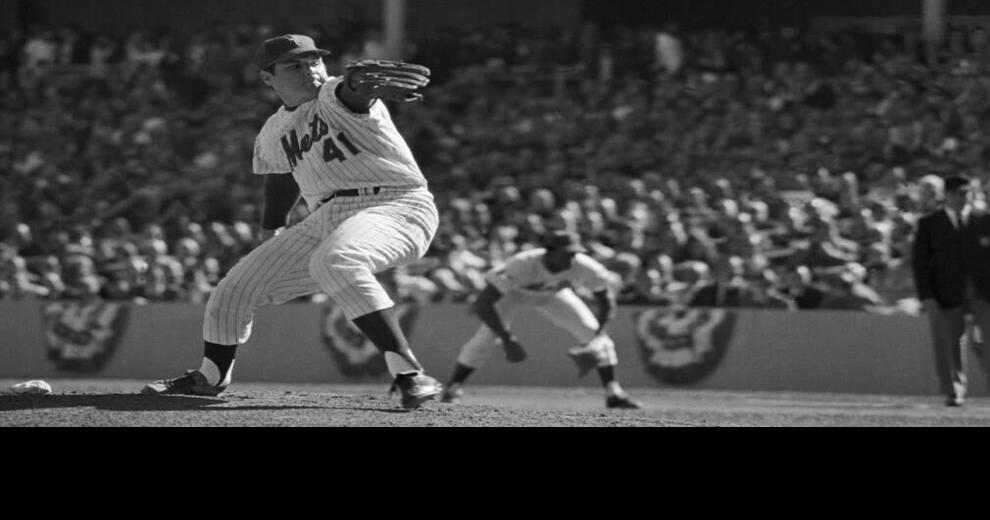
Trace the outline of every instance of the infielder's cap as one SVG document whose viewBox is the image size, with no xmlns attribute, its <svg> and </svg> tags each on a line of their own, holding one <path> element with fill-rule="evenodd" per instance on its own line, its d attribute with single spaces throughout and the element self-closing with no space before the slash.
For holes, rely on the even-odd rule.
<svg viewBox="0 0 990 520">
<path fill-rule="evenodd" d="M 946 193 L 950 193 L 959 189 L 963 187 L 968 187 L 971 185 L 972 179 L 964 176 L 950 176 L 945 179 L 944 188 Z"/>
<path fill-rule="evenodd" d="M 259 61 L 260 68 L 264 69 L 274 64 L 289 60 L 303 55 L 324 56 L 331 53 L 326 50 L 317 48 L 313 39 L 309 36 L 292 34 L 284 34 L 264 41 L 260 54 Z"/>
<path fill-rule="evenodd" d="M 548 250 L 562 250 L 575 253 L 587 253 L 587 249 L 582 245 L 579 237 L 575 234 L 564 230 L 550 232 L 545 238 L 544 245 Z"/>
</svg>

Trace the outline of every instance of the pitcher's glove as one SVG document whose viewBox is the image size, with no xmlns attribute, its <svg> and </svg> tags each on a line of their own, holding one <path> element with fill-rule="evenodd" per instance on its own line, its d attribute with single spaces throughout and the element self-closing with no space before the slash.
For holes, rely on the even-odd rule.
<svg viewBox="0 0 990 520">
<path fill-rule="evenodd" d="M 430 69 L 421 65 L 389 60 L 359 60 L 348 63 L 344 75 L 344 80 L 347 87 L 361 96 L 369 98 L 378 98 L 389 101 L 404 102 L 416 101 L 422 99 L 423 95 L 419 91 L 429 83 Z"/>
</svg>

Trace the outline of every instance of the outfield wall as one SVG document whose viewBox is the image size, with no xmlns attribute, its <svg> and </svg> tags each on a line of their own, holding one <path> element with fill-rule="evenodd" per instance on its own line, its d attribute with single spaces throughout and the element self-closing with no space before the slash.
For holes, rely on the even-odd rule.
<svg viewBox="0 0 990 520">
<path fill-rule="evenodd" d="M 905 394 L 938 394 L 926 321 L 922 318 L 846 312 L 717 311 L 622 307 L 610 329 L 616 340 L 619 358 L 618 376 L 626 387 L 673 387 L 703 389 Z M 0 301 L 0 378 L 95 378 L 155 379 L 197 367 L 200 359 L 202 307 L 186 304 L 125 305 Z M 252 339 L 239 351 L 235 378 L 240 381 L 344 383 L 388 381 L 380 355 L 331 305 L 290 304 L 262 309 L 256 320 Z M 480 384 L 567 386 L 598 386 L 593 373 L 580 380 L 564 351 L 573 344 L 568 335 L 533 313 L 515 325 L 515 331 L 531 355 L 523 364 L 509 365 L 497 355 L 471 379 Z M 414 349 L 429 372 L 444 379 L 450 373 L 460 345 L 472 335 L 479 323 L 464 305 L 441 304 L 401 309 Z M 971 356 L 969 370 L 972 395 L 986 395 L 986 383 L 976 357 Z"/>
</svg>

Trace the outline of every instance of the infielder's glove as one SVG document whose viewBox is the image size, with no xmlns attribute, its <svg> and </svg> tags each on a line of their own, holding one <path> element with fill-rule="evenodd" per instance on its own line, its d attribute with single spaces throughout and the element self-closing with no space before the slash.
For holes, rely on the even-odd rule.
<svg viewBox="0 0 990 520">
<path fill-rule="evenodd" d="M 527 355 L 526 351 L 518 341 L 514 337 L 507 340 L 501 340 L 500 342 L 503 348 L 507 360 L 511 363 L 517 363 L 526 359 Z"/>
<path fill-rule="evenodd" d="M 348 88 L 362 96 L 370 98 L 378 98 L 389 101 L 406 102 L 421 100 L 423 96 L 419 91 L 429 83 L 430 69 L 424 66 L 405 62 L 388 60 L 359 60 L 350 62 L 346 67 L 344 79 Z"/>
</svg>

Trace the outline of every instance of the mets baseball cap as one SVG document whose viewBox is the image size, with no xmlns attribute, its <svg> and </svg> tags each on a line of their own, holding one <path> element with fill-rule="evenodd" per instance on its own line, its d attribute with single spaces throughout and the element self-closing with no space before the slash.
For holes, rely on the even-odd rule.
<svg viewBox="0 0 990 520">
<path fill-rule="evenodd" d="M 285 34 L 264 41 L 259 54 L 259 68 L 264 69 L 274 64 L 289 60 L 303 55 L 324 56 L 331 53 L 326 50 L 317 48 L 313 39 L 309 36 L 292 34 Z"/>
<path fill-rule="evenodd" d="M 587 249 L 582 245 L 579 237 L 574 233 L 562 230 L 549 233 L 544 240 L 544 246 L 549 250 L 562 250 L 575 253 L 587 253 Z"/>
</svg>

